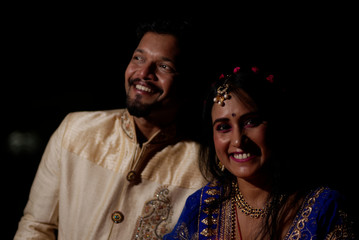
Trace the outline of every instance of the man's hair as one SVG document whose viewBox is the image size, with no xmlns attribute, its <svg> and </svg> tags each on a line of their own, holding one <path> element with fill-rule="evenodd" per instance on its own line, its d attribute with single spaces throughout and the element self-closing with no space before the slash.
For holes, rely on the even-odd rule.
<svg viewBox="0 0 359 240">
<path fill-rule="evenodd" d="M 138 26 L 136 31 L 138 39 L 139 40 L 142 38 L 145 33 L 149 32 L 153 32 L 161 34 L 170 34 L 175 36 L 180 39 L 187 36 L 186 35 L 188 31 L 192 26 L 191 18 L 187 17 L 176 18 L 174 17 L 166 17 L 164 18 L 158 18 L 148 19 L 145 21 L 140 22 Z"/>
<path fill-rule="evenodd" d="M 195 70 L 190 67 L 193 65 L 192 62 L 195 61 L 193 54 L 197 46 L 196 41 L 199 37 L 194 37 L 196 33 L 194 23 L 192 18 L 187 16 L 169 16 L 164 17 L 159 17 L 149 18 L 142 21 L 137 27 L 136 32 L 138 43 L 147 32 L 152 32 L 160 34 L 168 34 L 174 36 L 178 41 L 180 52 L 178 62 L 176 67 L 181 76 L 183 76 L 185 82 L 192 74 L 191 72 Z"/>
</svg>

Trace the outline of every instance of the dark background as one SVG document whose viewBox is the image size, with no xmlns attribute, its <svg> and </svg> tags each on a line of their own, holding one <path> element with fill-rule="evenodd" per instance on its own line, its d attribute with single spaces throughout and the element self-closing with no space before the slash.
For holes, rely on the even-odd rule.
<svg viewBox="0 0 359 240">
<path fill-rule="evenodd" d="M 50 136 L 67 113 L 74 111 L 112 109 L 124 106 L 124 72 L 135 45 L 135 27 L 138 21 L 148 16 L 164 12 L 156 7 L 151 10 L 137 6 L 75 5 L 34 5 L 19 4 L 4 7 L 5 17 L 2 39 L 2 59 L 1 130 L 2 182 L 4 190 L 2 196 L 6 224 L 5 233 L 10 240 L 14 234 L 26 203 L 32 182 L 43 151 Z M 198 22 L 199 30 L 207 38 L 199 48 L 204 49 L 207 55 L 198 55 L 198 61 L 208 57 L 214 60 L 208 69 L 202 68 L 194 71 L 212 71 L 213 66 L 218 67 L 218 73 L 232 63 L 254 63 L 270 66 L 285 82 L 288 88 L 298 100 L 297 111 L 300 116 L 300 128 L 304 136 L 297 144 L 298 154 L 306 156 L 302 163 L 308 165 L 308 173 L 315 173 L 318 179 L 343 192 L 348 198 L 356 218 L 359 212 L 354 206 L 354 194 L 357 189 L 357 149 L 358 119 L 356 115 L 358 99 L 355 88 L 358 77 L 353 73 L 357 68 L 350 56 L 354 54 L 354 18 L 351 14 L 351 6 L 303 4 L 299 6 L 253 5 L 224 6 L 208 8 L 184 6 L 176 9 L 170 8 L 165 11 L 177 11 L 194 16 Z"/>
</svg>

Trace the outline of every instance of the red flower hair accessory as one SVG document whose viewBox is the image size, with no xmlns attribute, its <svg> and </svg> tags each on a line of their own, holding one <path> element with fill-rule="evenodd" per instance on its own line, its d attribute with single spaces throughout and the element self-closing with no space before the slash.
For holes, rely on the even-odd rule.
<svg viewBox="0 0 359 240">
<path fill-rule="evenodd" d="M 270 75 L 266 77 L 266 80 L 270 82 L 271 83 L 273 83 L 274 79 L 274 75 L 270 74 Z"/>
<path fill-rule="evenodd" d="M 256 66 L 254 66 L 250 69 L 255 73 L 257 73 L 259 70 L 260 69 Z"/>
</svg>

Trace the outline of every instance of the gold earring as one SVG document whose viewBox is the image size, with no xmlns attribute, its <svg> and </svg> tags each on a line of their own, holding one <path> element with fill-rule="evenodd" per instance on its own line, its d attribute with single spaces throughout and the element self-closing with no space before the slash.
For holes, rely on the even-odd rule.
<svg viewBox="0 0 359 240">
<path fill-rule="evenodd" d="M 219 168 L 221 171 L 222 173 L 224 171 L 225 167 L 218 158 L 216 155 L 217 164 Z"/>
</svg>

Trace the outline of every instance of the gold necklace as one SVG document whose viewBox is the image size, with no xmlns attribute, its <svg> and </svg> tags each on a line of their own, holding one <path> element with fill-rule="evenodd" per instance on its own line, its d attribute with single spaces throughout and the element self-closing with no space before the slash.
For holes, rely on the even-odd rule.
<svg viewBox="0 0 359 240">
<path fill-rule="evenodd" d="M 237 183 L 236 182 L 232 182 L 232 186 L 235 190 L 235 194 L 234 199 L 236 204 L 241 211 L 243 213 L 247 216 L 249 216 L 253 218 L 265 217 L 267 215 L 268 211 L 268 204 L 263 208 L 254 208 L 247 203 L 244 198 L 238 187 Z"/>
</svg>

